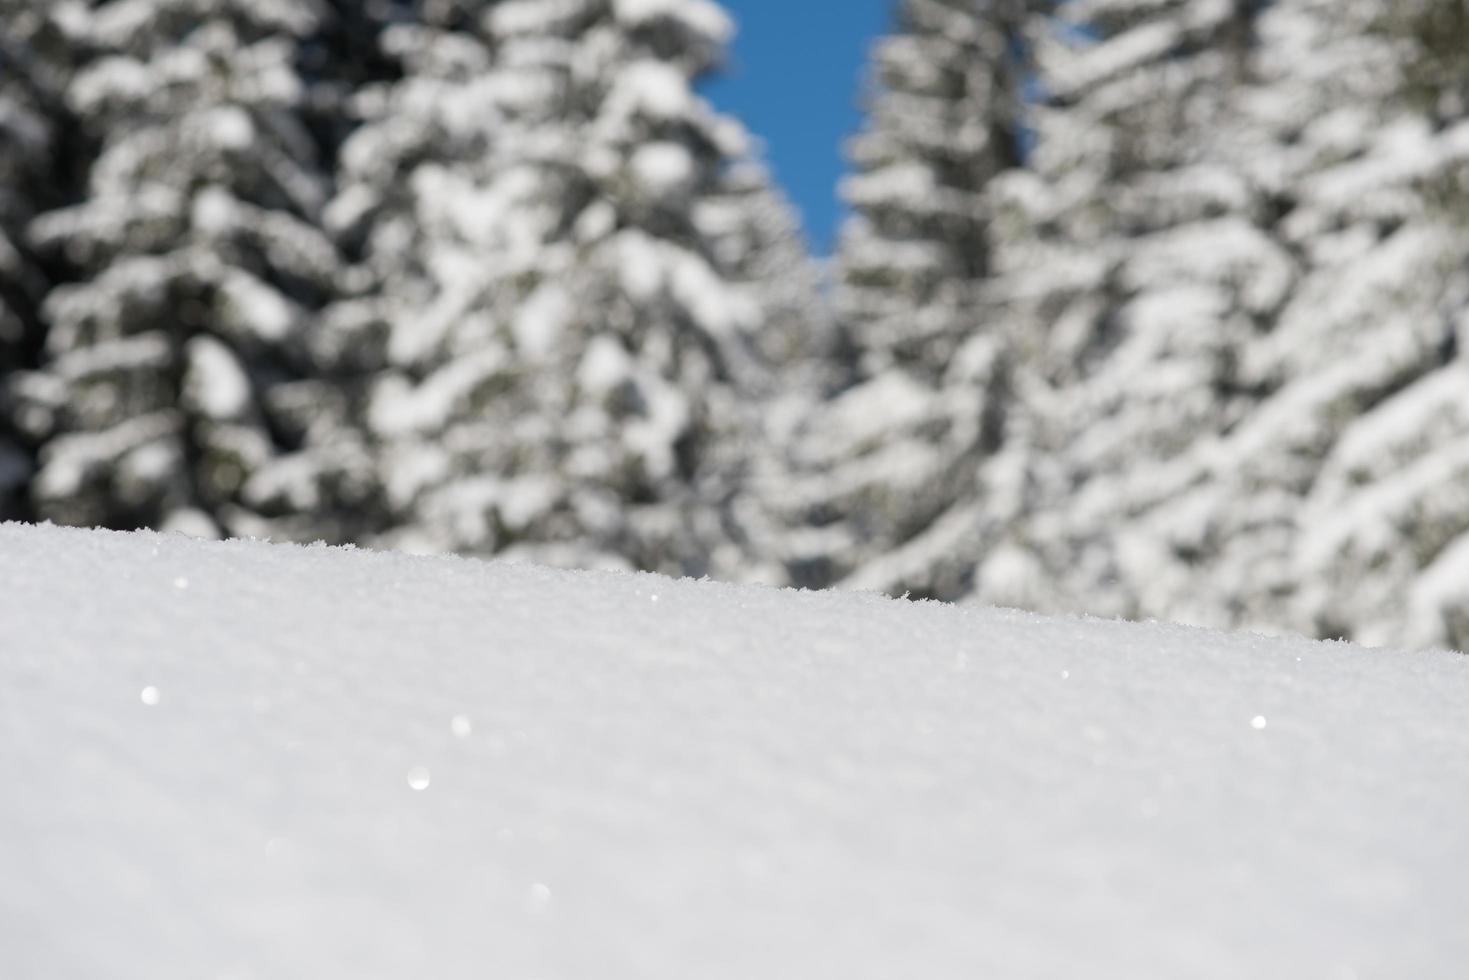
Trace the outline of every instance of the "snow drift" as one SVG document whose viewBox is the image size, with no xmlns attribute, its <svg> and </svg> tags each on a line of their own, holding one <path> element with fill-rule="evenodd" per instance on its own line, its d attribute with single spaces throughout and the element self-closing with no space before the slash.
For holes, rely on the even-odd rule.
<svg viewBox="0 0 1469 980">
<path fill-rule="evenodd" d="M 1447 653 L 1399 654 L 1326 644 L 895 601 L 870 595 L 790 592 L 657 578 L 336 550 L 0 525 L 0 949 L 11 978 L 674 978 L 1112 977 L 1453 978 L 1469 960 L 1469 843 L 1461 825 L 1469 806 L 1469 660 Z"/>
</svg>

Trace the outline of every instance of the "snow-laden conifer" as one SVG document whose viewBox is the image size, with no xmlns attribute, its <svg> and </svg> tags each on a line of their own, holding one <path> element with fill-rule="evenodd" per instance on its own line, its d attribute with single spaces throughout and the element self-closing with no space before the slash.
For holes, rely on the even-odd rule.
<svg viewBox="0 0 1469 980">
<path fill-rule="evenodd" d="M 1282 175 L 1292 207 L 1280 224 L 1289 245 L 1303 257 L 1307 275 L 1271 333 L 1252 350 L 1247 369 L 1269 398 L 1228 449 L 1255 493 L 1278 502 L 1278 518 L 1269 538 L 1242 537 L 1230 576 L 1245 582 L 1244 565 L 1263 553 L 1280 566 L 1282 615 L 1257 590 L 1248 592 L 1255 618 L 1282 618 L 1292 629 L 1375 642 L 1469 643 L 1463 552 L 1469 527 L 1469 500 L 1462 491 L 1469 468 L 1469 422 L 1463 411 L 1465 330 L 1469 323 L 1469 154 L 1469 14 L 1455 0 L 1415 0 L 1399 4 L 1281 0 L 1262 20 L 1273 85 L 1272 120 L 1282 138 Z"/>
<path fill-rule="evenodd" d="M 569 0 L 554 3 L 511 0 L 482 5 L 471 22 L 451 32 L 406 25 L 388 39 L 408 55 L 403 81 L 363 95 L 370 120 L 343 148 L 340 189 L 327 218 L 362 250 L 363 296 L 332 311 L 343 352 L 372 361 L 362 423 L 380 471 L 392 527 L 379 541 L 408 548 L 526 555 L 555 562 L 620 564 L 700 574 L 744 564 L 738 504 L 746 492 L 752 425 L 745 396 L 764 371 L 761 326 L 777 313 L 762 295 L 761 238 L 730 206 L 738 196 L 772 205 L 739 162 L 750 154 L 746 134 L 695 95 L 693 83 L 716 63 L 732 26 L 722 9 L 706 1 Z"/>
<path fill-rule="evenodd" d="M 812 257 L 795 211 L 763 165 L 746 159 L 728 169 L 719 191 L 701 205 L 698 222 L 710 237 L 712 251 L 732 282 L 747 290 L 758 306 L 758 328 L 753 334 L 754 353 L 736 380 L 745 434 L 732 450 L 731 463 L 742 471 L 741 490 L 731 505 L 732 527 L 737 528 L 743 555 L 736 576 L 770 582 L 787 582 L 792 577 L 784 559 L 803 530 L 794 524 L 790 500 L 796 476 L 791 450 L 796 432 L 834 386 L 837 375 L 835 324 L 825 295 L 823 269 Z"/>
<path fill-rule="evenodd" d="M 1182 518 L 1166 515 L 1199 447 L 1236 424 L 1253 402 L 1240 366 L 1244 351 L 1281 308 L 1295 281 L 1295 260 L 1271 233 L 1275 202 L 1245 164 L 1253 152 L 1241 102 L 1255 67 L 1257 5 L 1243 0 L 1082 0 L 1064 5 L 1035 34 L 1038 69 L 1034 152 L 1029 170 L 1008 175 L 998 193 L 1008 247 L 1002 249 L 1001 291 L 1043 386 L 1035 402 L 1036 437 L 1049 463 L 1031 541 L 1053 589 L 1047 603 L 1115 615 L 1175 615 L 1196 597 L 1190 570 L 1209 555 L 1193 553 L 1176 526 Z"/>
<path fill-rule="evenodd" d="M 1022 28 L 1027 3 L 907 0 L 897 6 L 895 29 L 874 48 L 867 122 L 850 147 L 853 170 L 842 189 L 853 214 L 839 240 L 835 278 L 837 317 L 843 341 L 841 391 L 802 431 L 795 449 L 805 477 L 794 503 L 814 523 L 789 558 L 796 578 L 808 581 L 838 579 L 857 586 L 951 597 L 967 590 L 987 520 L 980 504 L 983 471 L 1013 431 L 1012 351 L 1003 323 L 982 294 L 995 268 L 987 187 L 994 178 L 1021 162 Z"/>
<path fill-rule="evenodd" d="M 1200 387 L 1197 374 L 1166 403 L 1146 404 L 1154 380 L 1166 384 L 1165 361 L 1134 360 L 1124 381 L 1122 408 L 1179 426 L 1188 443 L 1148 466 L 1147 441 L 1135 438 L 1126 464 L 1081 485 L 1067 522 L 1075 537 L 1103 542 L 1089 553 L 1106 555 L 1078 586 L 1079 598 L 1095 594 L 1093 582 L 1113 583 L 1116 606 L 1105 611 L 1368 640 L 1465 643 L 1460 536 L 1469 528 L 1469 510 L 1460 493 L 1464 431 L 1455 399 L 1463 371 L 1458 354 L 1469 292 L 1464 69 L 1452 52 L 1467 37 L 1459 4 L 1281 1 L 1256 15 L 1248 69 L 1215 131 L 1229 139 L 1207 151 L 1250 191 L 1244 202 L 1256 228 L 1242 264 L 1218 263 L 1239 292 L 1249 329 L 1227 334 L 1227 384 Z M 1072 427 L 1088 445 L 1106 428 L 1084 420 Z M 1198 417 L 1187 409 L 1211 392 L 1218 408 Z"/>
<path fill-rule="evenodd" d="M 302 376 L 280 390 L 276 399 L 290 414 L 297 437 L 289 450 L 264 463 L 242 487 L 255 516 L 254 532 L 272 538 L 372 543 L 398 519 L 393 496 L 405 473 L 389 481 L 381 444 L 368 421 L 374 388 L 390 369 L 390 323 L 435 317 L 425 263 L 431 261 L 444 216 L 425 212 L 420 191 L 433 174 L 485 154 L 498 117 L 482 98 L 491 63 L 487 21 L 493 0 L 414 0 L 389 6 L 336 3 L 313 49 L 312 121 L 325 130 L 321 141 L 332 150 L 332 193 L 319 212 L 319 224 L 344 261 L 334 292 L 302 334 Z M 431 482 L 439 474 L 429 471 L 420 477 Z"/>
<path fill-rule="evenodd" d="M 288 407 L 275 404 L 276 384 L 292 377 L 292 360 L 312 310 L 331 293 L 337 264 L 331 246 L 313 227 L 328 192 L 312 134 L 302 120 L 306 89 L 296 69 L 302 40 L 318 29 L 321 6 L 291 0 L 111 0 L 78 10 L 74 31 L 89 55 L 67 84 L 66 101 L 96 149 L 81 203 L 40 216 L 30 227 L 34 245 L 68 268 L 73 282 L 53 289 L 43 308 L 49 327 L 42 370 L 19 385 L 24 418 L 46 442 L 32 492 L 39 515 L 61 522 L 121 527 L 174 526 L 205 534 L 248 527 L 239 492 L 251 475 L 293 438 Z"/>
<path fill-rule="evenodd" d="M 33 369 L 45 334 L 40 309 L 50 282 L 27 238 L 27 228 L 38 211 L 61 202 L 67 193 L 68 163 L 63 145 L 69 132 L 61 92 L 72 50 L 64 27 L 71 4 L 49 5 L 38 0 L 0 0 L 0 520 L 29 516 L 28 487 L 34 465 L 32 440 L 26 436 L 18 402 L 11 389 L 22 371 Z"/>
</svg>

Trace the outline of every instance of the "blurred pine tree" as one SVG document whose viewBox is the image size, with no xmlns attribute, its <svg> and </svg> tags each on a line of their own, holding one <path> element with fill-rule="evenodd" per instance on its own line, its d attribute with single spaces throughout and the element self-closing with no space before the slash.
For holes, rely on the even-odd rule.
<svg viewBox="0 0 1469 980">
<path fill-rule="evenodd" d="M 64 523 L 117 527 L 177 527 L 200 533 L 238 532 L 248 526 L 240 491 L 253 472 L 280 451 L 280 436 L 270 403 L 273 385 L 292 374 L 293 351 L 312 314 L 334 291 L 338 263 L 332 246 L 315 228 L 329 185 L 302 111 L 307 88 L 297 71 L 301 42 L 319 28 L 317 6 L 291 0 L 208 2 L 197 0 L 115 0 L 91 5 L 67 4 L 71 37 L 81 55 L 66 87 L 65 100 L 97 152 L 87 160 L 85 199 L 41 216 L 30 226 L 31 241 L 72 280 L 51 291 L 43 307 L 49 328 L 42 368 L 15 383 L 22 418 L 34 436 L 45 440 L 32 494 L 38 515 Z"/>
<path fill-rule="evenodd" d="M 1034 424 L 1048 465 L 1029 535 L 1051 587 L 1045 605 L 1116 615 L 1214 618 L 1234 597 L 1200 585 L 1195 573 L 1214 544 L 1197 541 L 1197 511 L 1177 512 L 1176 497 L 1195 475 L 1191 456 L 1250 412 L 1255 395 L 1241 373 L 1242 353 L 1273 320 L 1294 285 L 1296 259 L 1273 235 L 1276 202 L 1250 170 L 1261 147 L 1252 137 L 1244 104 L 1257 69 L 1259 4 L 1246 0 L 1081 0 L 1063 5 L 1037 32 L 1036 148 L 1029 171 L 1012 174 L 1000 191 L 1010 247 L 1002 250 L 1002 290 L 1040 378 Z"/>
<path fill-rule="evenodd" d="M 895 31 L 875 48 L 867 123 L 850 148 L 854 171 L 842 188 L 853 213 L 840 238 L 836 263 L 836 315 L 843 337 L 841 391 L 803 429 L 794 448 L 803 478 L 790 506 L 818 525 L 795 543 L 787 560 L 798 579 L 952 598 L 972 588 L 971 573 L 988 528 L 983 506 L 985 475 L 1014 431 L 1011 337 L 984 293 L 994 272 L 991 181 L 1022 162 L 1025 19 L 1037 3 L 906 0 L 898 5 Z"/>
<path fill-rule="evenodd" d="M 1224 446 L 1246 494 L 1279 502 L 1279 527 L 1264 544 L 1245 534 L 1222 580 L 1246 586 L 1242 620 L 1373 642 L 1449 643 L 1468 647 L 1469 553 L 1469 423 L 1463 341 L 1469 320 L 1469 44 L 1469 13 L 1458 0 L 1414 0 L 1386 5 L 1365 1 L 1279 0 L 1261 22 L 1268 72 L 1260 111 L 1271 127 L 1275 178 L 1289 207 L 1280 224 L 1282 239 L 1301 258 L 1305 275 L 1274 327 L 1251 351 L 1244 369 L 1267 397 L 1259 410 Z M 1245 572 L 1263 552 L 1279 565 L 1273 602 Z"/>
<path fill-rule="evenodd" d="M 556 4 L 516 1 L 425 9 L 383 34 L 383 44 L 404 66 L 400 80 L 363 89 L 355 100 L 365 122 L 345 143 L 327 221 L 344 249 L 358 257 L 353 292 L 328 309 L 315 336 L 323 363 L 350 361 L 362 384 L 355 429 L 371 454 L 388 519 L 376 543 L 419 550 L 513 554 L 566 564 L 609 564 L 695 574 L 737 574 L 752 562 L 738 513 L 748 513 L 750 470 L 759 432 L 752 404 L 769 384 L 772 350 L 800 332 L 795 320 L 816 301 L 798 294 L 816 283 L 782 225 L 793 226 L 763 172 L 741 165 L 752 156 L 746 134 L 692 92 L 695 80 L 715 65 L 732 25 L 721 9 L 704 0 L 659 5 L 587 0 Z M 325 427 L 296 458 L 339 451 L 345 440 Z"/>
<path fill-rule="evenodd" d="M 75 135 L 61 96 L 72 49 L 57 8 L 31 0 L 0 0 L 0 520 L 30 518 L 28 487 L 35 466 L 34 449 L 12 384 L 22 371 L 34 369 L 44 338 L 44 323 L 39 311 L 49 285 L 47 273 L 27 238 L 27 228 L 38 211 L 61 204 L 72 191 L 66 145 Z"/>
</svg>

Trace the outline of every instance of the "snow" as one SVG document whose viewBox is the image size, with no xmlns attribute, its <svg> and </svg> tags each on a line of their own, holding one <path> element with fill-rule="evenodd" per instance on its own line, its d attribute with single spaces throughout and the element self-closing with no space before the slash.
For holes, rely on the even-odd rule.
<svg viewBox="0 0 1469 980">
<path fill-rule="evenodd" d="M 557 349 L 575 312 L 572 301 L 563 288 L 553 282 L 541 285 L 528 297 L 516 315 L 511 328 L 519 350 L 532 359 L 546 358 Z"/>
<path fill-rule="evenodd" d="M 923 207 L 932 200 L 938 191 L 932 170 L 918 163 L 906 162 L 890 165 L 844 179 L 841 186 L 842 197 L 853 206 L 878 208 L 888 204 L 902 204 L 915 207 Z"/>
<path fill-rule="evenodd" d="M 1469 661 L 1449 653 L 1405 654 L 1310 642 L 897 601 L 868 594 L 814 593 L 344 550 L 0 525 L 0 773 L 0 940 L 10 977 L 956 977 L 1459 977 L 1469 949 L 1466 839 Z"/>
<path fill-rule="evenodd" d="M 510 0 L 495 6 L 486 16 L 493 31 L 498 35 L 517 35 L 553 31 L 561 22 L 574 20 L 586 6 L 585 0 Z"/>
<path fill-rule="evenodd" d="M 202 233 L 212 236 L 222 236 L 234 230 L 240 223 L 239 213 L 241 209 L 238 202 L 230 193 L 219 187 L 209 187 L 200 191 L 193 201 L 192 214 L 192 222 L 195 228 Z"/>
<path fill-rule="evenodd" d="M 298 313 L 290 302 L 269 284 L 247 273 L 231 271 L 218 286 L 218 301 L 221 311 L 221 320 L 244 336 L 265 341 L 282 341 L 287 337 L 298 320 Z"/>
<path fill-rule="evenodd" d="M 585 391 L 597 397 L 606 397 L 628 382 L 635 370 L 634 362 L 622 345 L 614 338 L 605 334 L 599 334 L 590 339 L 578 367 L 576 377 L 578 385 Z"/>
<path fill-rule="evenodd" d="M 691 30 L 719 43 L 727 43 L 734 34 L 734 22 L 718 5 L 707 0 L 613 0 L 612 5 L 615 17 L 622 23 L 637 26 L 663 18 L 679 19 Z"/>
<path fill-rule="evenodd" d="M 699 103 L 690 91 L 687 78 L 673 66 L 650 60 L 639 60 L 631 63 L 621 69 L 614 81 L 606 100 L 604 115 L 608 120 L 621 120 L 641 114 L 654 121 L 678 121 L 696 114 L 694 109 Z"/>
<path fill-rule="evenodd" d="M 225 106 L 211 111 L 205 118 L 205 123 L 213 137 L 215 144 L 219 149 L 239 152 L 248 149 L 256 139 L 255 127 L 247 112 L 237 106 Z"/>
<path fill-rule="evenodd" d="M 635 150 L 630 161 L 630 169 L 638 185 L 649 199 L 657 199 L 670 196 L 681 196 L 688 193 L 696 177 L 695 164 L 688 150 L 682 145 L 669 141 L 657 141 L 642 145 Z"/>
<path fill-rule="evenodd" d="M 53 439 L 46 448 L 42 467 L 36 476 L 35 494 L 42 498 L 63 498 L 78 494 L 89 476 L 107 472 L 118 466 L 118 462 L 158 444 L 176 437 L 180 424 L 172 413 L 156 412 L 134 417 L 100 432 L 84 432 L 69 434 Z"/>
<path fill-rule="evenodd" d="M 397 375 L 386 376 L 374 391 L 369 408 L 369 419 L 373 431 L 386 436 L 400 436 L 418 432 L 431 432 L 443 427 L 454 416 L 453 407 L 471 400 L 475 391 L 513 369 L 503 348 L 491 346 L 446 364 L 416 386 Z"/>
<path fill-rule="evenodd" d="M 228 347 L 211 337 L 201 336 L 190 339 L 186 347 L 187 363 L 183 384 L 184 401 L 206 417 L 219 420 L 242 417 L 249 409 L 251 391 L 250 382 L 238 360 Z"/>
</svg>

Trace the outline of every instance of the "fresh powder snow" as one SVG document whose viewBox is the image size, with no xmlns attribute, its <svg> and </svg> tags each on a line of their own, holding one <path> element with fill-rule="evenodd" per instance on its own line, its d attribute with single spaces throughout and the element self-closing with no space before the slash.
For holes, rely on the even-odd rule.
<svg viewBox="0 0 1469 980">
<path fill-rule="evenodd" d="M 0 527 L 0 940 L 7 978 L 702 978 L 1458 978 L 1468 960 L 1469 660 L 1451 653 L 1396 653 L 1332 644 L 894 600 L 871 594 L 791 591 L 458 559 L 8 524 Z"/>
</svg>

